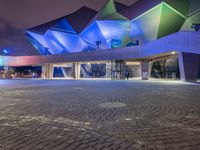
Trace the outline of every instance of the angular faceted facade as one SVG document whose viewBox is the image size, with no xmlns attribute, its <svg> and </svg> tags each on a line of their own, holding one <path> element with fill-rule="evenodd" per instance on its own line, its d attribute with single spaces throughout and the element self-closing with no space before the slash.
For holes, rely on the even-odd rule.
<svg viewBox="0 0 200 150">
<path fill-rule="evenodd" d="M 160 4 L 154 7 L 143 14 L 131 20 L 131 35 L 134 39 L 135 38 L 139 37 L 141 42 L 144 43 L 152 41 L 165 36 L 172 33 L 179 31 L 186 18 L 185 16 L 176 10 L 171 6 L 168 4 L 163 2 L 163 3 Z"/>
<path fill-rule="evenodd" d="M 148 2 L 144 0 L 139 1 L 130 6 L 128 6 L 109 0 L 107 4 L 98 12 L 92 9 L 85 7 L 83 7 L 74 13 L 30 29 L 26 33 L 28 38 L 41 55 L 48 55 L 69 53 L 78 52 L 87 52 L 102 49 L 106 49 L 119 48 L 138 45 L 142 45 L 149 42 L 179 31 L 188 31 L 195 30 L 191 28 L 193 23 L 200 23 L 199 14 L 199 2 L 192 0 L 153 0 Z"/>
</svg>

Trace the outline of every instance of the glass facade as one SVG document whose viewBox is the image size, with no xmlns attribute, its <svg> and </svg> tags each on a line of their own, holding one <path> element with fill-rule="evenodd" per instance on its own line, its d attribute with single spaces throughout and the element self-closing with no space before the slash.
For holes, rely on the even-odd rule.
<svg viewBox="0 0 200 150">
<path fill-rule="evenodd" d="M 180 79 L 180 73 L 179 68 L 178 59 L 168 59 L 166 60 L 156 61 L 152 63 L 151 73 L 151 77 L 154 78 L 167 78 L 176 79 Z"/>
</svg>

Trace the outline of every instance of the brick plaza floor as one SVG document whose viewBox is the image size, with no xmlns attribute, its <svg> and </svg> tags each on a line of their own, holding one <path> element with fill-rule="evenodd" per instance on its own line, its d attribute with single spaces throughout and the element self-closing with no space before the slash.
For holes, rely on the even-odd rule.
<svg viewBox="0 0 200 150">
<path fill-rule="evenodd" d="M 169 82 L 147 81 L 89 81 L 39 80 L 0 80 L 0 150 L 131 150 L 140 149 L 153 150 L 155 149 L 200 150 L 200 85 L 191 84 L 174 81 Z"/>
</svg>

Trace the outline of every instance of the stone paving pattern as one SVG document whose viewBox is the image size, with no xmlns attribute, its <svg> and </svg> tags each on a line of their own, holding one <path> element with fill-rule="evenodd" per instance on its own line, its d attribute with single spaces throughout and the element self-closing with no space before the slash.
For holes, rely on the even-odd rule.
<svg viewBox="0 0 200 150">
<path fill-rule="evenodd" d="M 137 149 L 146 150 L 163 149 L 170 150 L 200 150 L 200 85 L 196 85 L 179 82 L 136 81 L 92 81 L 40 80 L 0 80 L 0 150 L 133 150 Z"/>
</svg>

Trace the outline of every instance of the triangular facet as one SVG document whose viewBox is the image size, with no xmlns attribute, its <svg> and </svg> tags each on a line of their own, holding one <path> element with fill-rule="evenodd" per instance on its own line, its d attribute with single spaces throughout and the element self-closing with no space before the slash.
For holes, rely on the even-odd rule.
<svg viewBox="0 0 200 150">
<path fill-rule="evenodd" d="M 106 17 L 100 19 L 99 17 L 99 21 L 100 20 L 129 20 L 129 19 L 125 17 L 118 13 L 114 13 L 108 16 L 104 16 Z"/>
<path fill-rule="evenodd" d="M 190 3 L 189 0 L 166 0 L 167 5 L 168 4 L 178 11 L 185 16 L 187 16 L 189 12 Z"/>
<path fill-rule="evenodd" d="M 185 20 L 185 18 L 168 6 L 168 4 L 163 3 L 162 6 L 162 10 L 161 19 L 159 25 L 158 38 L 160 38 L 172 33 L 177 32 L 179 31 Z"/>
<path fill-rule="evenodd" d="M 104 17 L 112 15 L 114 13 L 116 13 L 116 8 L 113 0 L 109 0 L 107 3 L 99 13 L 98 16 L 98 18 L 104 18 Z"/>
<path fill-rule="evenodd" d="M 141 29 L 140 32 L 142 32 L 143 37 L 144 41 L 141 41 L 142 43 L 151 41 L 157 39 L 158 32 L 160 20 L 161 18 L 162 4 L 159 5 L 153 8 L 146 13 L 142 15 L 134 20 L 132 20 L 132 24 L 137 27 Z M 142 33 L 137 33 L 137 35 L 140 34 Z M 133 32 L 132 34 L 134 34 Z"/>
<path fill-rule="evenodd" d="M 130 7 L 126 5 L 115 1 L 115 5 L 116 9 L 117 12 L 124 17 L 127 17 L 125 18 L 130 19 Z"/>
<path fill-rule="evenodd" d="M 51 21 L 47 23 L 42 24 L 35 27 L 29 29 L 29 31 L 41 34 L 45 34 L 49 28 L 50 28 L 56 24 L 59 20 L 60 19 L 56 19 L 56 20 Z"/>
<path fill-rule="evenodd" d="M 25 32 L 30 36 L 28 37 L 32 37 L 32 39 L 36 40 L 36 41 L 42 45 L 42 46 L 47 48 L 49 46 L 47 42 L 42 34 L 35 33 L 30 31 Z"/>
<path fill-rule="evenodd" d="M 96 43 L 97 41 L 101 41 L 103 43 L 101 44 L 106 43 L 105 37 L 103 35 L 100 29 L 99 28 L 99 27 L 95 21 L 94 23 L 93 23 L 84 30 L 80 35 L 81 38 L 88 43 L 94 47 L 97 47 Z"/>
<path fill-rule="evenodd" d="M 66 19 L 62 19 L 62 20 L 55 24 L 51 29 L 60 31 L 69 33 L 76 34 L 76 33 L 72 27 L 71 26 Z"/>
<path fill-rule="evenodd" d="M 137 0 L 137 2 L 133 3 L 130 7 L 129 11 L 130 17 L 130 19 L 133 19 L 147 12 L 158 5 L 160 5 L 160 3 L 164 0 Z"/>
<path fill-rule="evenodd" d="M 36 40 L 30 36 L 28 34 L 27 36 L 28 40 L 29 40 L 35 49 L 42 55 L 46 55 L 48 53 L 46 48 L 42 45 Z"/>
<path fill-rule="evenodd" d="M 106 40 L 121 40 L 124 45 L 124 41 L 126 41 L 128 36 L 130 35 L 129 33 L 130 23 L 129 21 L 123 21 L 117 20 L 119 21 L 113 20 L 109 21 L 97 21 L 97 23 L 102 33 Z"/>
<path fill-rule="evenodd" d="M 83 7 L 79 9 L 79 10 L 72 14 L 68 15 L 65 17 L 66 19 L 72 27 L 76 32 L 77 33 L 81 33 L 90 23 L 95 17 L 97 13 L 98 12 L 90 8 L 83 6 Z"/>
<path fill-rule="evenodd" d="M 66 49 L 70 52 L 78 52 L 82 51 L 85 47 L 87 47 L 86 43 L 80 38 L 79 37 L 79 36 L 75 34 L 71 34 L 64 32 L 62 32 L 51 30 L 51 34 L 55 37 L 56 40 L 57 38 L 57 44 L 58 42 L 64 46 L 64 49 Z"/>
<path fill-rule="evenodd" d="M 114 1 L 117 12 L 119 12 L 129 8 L 128 6 L 121 3 L 115 1 L 115 3 Z"/>
</svg>

